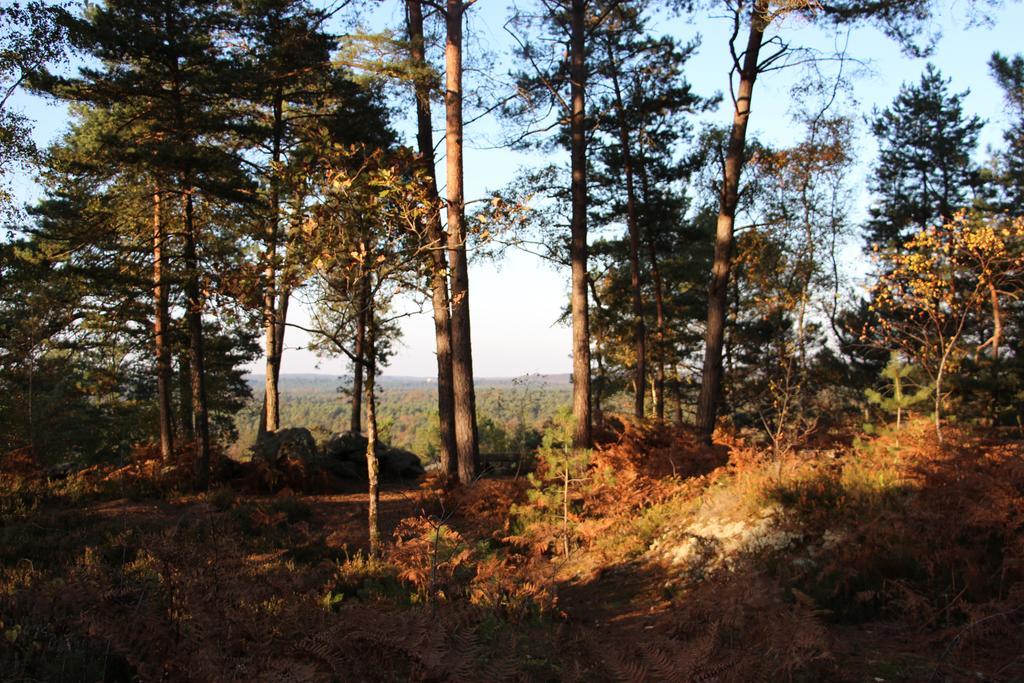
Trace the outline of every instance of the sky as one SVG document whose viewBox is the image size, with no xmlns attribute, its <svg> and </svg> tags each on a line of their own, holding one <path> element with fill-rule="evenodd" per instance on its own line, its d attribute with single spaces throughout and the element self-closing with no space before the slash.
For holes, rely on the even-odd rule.
<svg viewBox="0 0 1024 683">
<path fill-rule="evenodd" d="M 828 53 L 845 44 L 851 61 L 843 67 L 845 74 L 856 72 L 850 91 L 837 102 L 838 111 L 853 115 L 858 124 L 858 164 L 849 181 L 858 191 L 851 221 L 860 220 L 870 200 L 865 179 L 876 149 L 863 121 L 866 114 L 889 105 L 903 82 L 916 81 L 930 60 L 951 80 L 953 91 L 971 90 L 964 103 L 968 114 L 979 114 L 987 123 L 981 137 L 982 148 L 998 146 L 1006 123 L 1001 92 L 988 73 L 987 63 L 994 50 L 1013 55 L 1021 50 L 1020 27 L 1024 27 L 1024 6 L 1013 1 L 993 12 L 989 24 L 970 25 L 966 0 L 951 0 L 929 29 L 942 35 L 932 56 L 917 60 L 902 53 L 893 42 L 872 28 L 839 33 L 790 20 L 779 31 L 794 45 L 808 45 Z M 470 260 L 470 296 L 474 369 L 477 377 L 509 377 L 535 373 L 554 374 L 571 372 L 570 329 L 558 322 L 568 298 L 568 269 L 558 269 L 530 254 L 512 251 L 502 261 Z M 690 20 L 666 18 L 651 25 L 654 30 L 687 41 L 699 36 L 702 44 L 688 65 L 686 74 L 697 94 L 727 93 L 730 64 L 726 41 L 731 24 L 720 17 L 700 16 Z M 504 124 L 486 117 L 466 130 L 465 179 L 467 201 L 483 197 L 507 183 L 521 167 L 549 160 L 498 148 Z M 807 75 L 798 67 L 763 75 L 755 85 L 749 131 L 770 144 L 788 145 L 798 140 L 801 128 L 793 123 L 791 89 Z M 403 339 L 385 374 L 395 376 L 430 376 L 436 372 L 433 326 L 428 304 L 422 312 L 402 320 Z M 503 27 L 508 11 L 504 0 L 478 0 L 470 16 L 465 60 L 468 68 L 483 47 L 499 59 L 495 72 L 505 71 L 510 40 Z M 299 330 L 288 330 L 281 372 L 344 374 L 347 366 L 341 359 L 320 359 L 304 348 L 308 340 Z M 14 102 L 36 121 L 34 137 L 41 146 L 53 140 L 68 123 L 64 108 L 23 94 Z M 400 3 L 389 2 L 365 21 L 371 25 L 401 25 Z M 719 110 L 705 114 L 702 120 L 724 126 L 731 121 L 731 106 L 727 94 Z M 16 195 L 27 199 L 37 194 L 30 176 L 15 178 Z M 845 251 L 851 273 L 864 272 L 856 243 Z M 414 143 L 412 119 L 399 115 L 396 126 Z M 440 107 L 435 106 L 435 137 L 440 140 Z M 465 88 L 486 87 L 475 81 L 470 73 Z M 444 157 L 437 158 L 443 182 Z M 252 370 L 262 372 L 263 361 L 255 362 Z"/>
</svg>

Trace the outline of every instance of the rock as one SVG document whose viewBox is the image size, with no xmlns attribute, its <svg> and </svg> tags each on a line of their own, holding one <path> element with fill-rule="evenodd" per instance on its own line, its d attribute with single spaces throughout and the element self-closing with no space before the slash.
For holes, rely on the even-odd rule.
<svg viewBox="0 0 1024 683">
<path fill-rule="evenodd" d="M 367 438 L 361 434 L 350 432 L 334 434 L 324 445 L 324 455 L 329 458 L 338 459 L 351 462 L 365 462 L 365 455 L 368 442 Z"/>
<path fill-rule="evenodd" d="M 324 471 L 333 476 L 342 479 L 366 479 L 366 474 L 365 461 L 361 468 L 354 463 L 346 460 L 331 458 L 325 458 L 318 463 Z"/>
<path fill-rule="evenodd" d="M 367 438 L 361 434 L 347 432 L 333 435 L 324 445 L 323 452 L 324 468 L 333 475 L 344 478 L 367 478 L 366 460 Z M 400 448 L 394 448 L 381 443 L 377 449 L 381 479 L 415 478 L 423 475 L 425 470 L 419 457 L 415 454 Z"/>
<path fill-rule="evenodd" d="M 288 460 L 310 461 L 317 455 L 317 448 L 315 439 L 309 430 L 305 428 L 299 427 L 279 430 L 268 434 L 253 446 L 253 456 L 271 463 L 276 463 Z"/>
<path fill-rule="evenodd" d="M 380 452 L 378 456 L 381 474 L 385 478 L 415 478 L 424 474 L 425 470 L 418 456 L 406 450 L 395 448 L 386 448 Z"/>
<path fill-rule="evenodd" d="M 738 520 L 711 516 L 694 521 L 682 530 L 672 530 L 652 546 L 651 550 L 665 557 L 670 565 L 682 567 L 684 577 L 688 579 L 699 578 L 721 567 L 732 569 L 739 558 L 751 553 L 773 553 L 783 550 L 801 540 L 801 536 L 782 529 L 777 525 L 777 510 L 772 507 L 766 507 L 752 515 L 753 519 Z"/>
</svg>

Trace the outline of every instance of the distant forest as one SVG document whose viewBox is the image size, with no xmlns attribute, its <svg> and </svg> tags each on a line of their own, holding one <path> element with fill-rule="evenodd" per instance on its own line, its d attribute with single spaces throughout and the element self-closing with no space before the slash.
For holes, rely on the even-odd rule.
<svg viewBox="0 0 1024 683">
<path fill-rule="evenodd" d="M 557 417 L 570 409 L 572 390 L 568 375 L 528 375 L 516 378 L 481 378 L 476 383 L 480 449 L 482 454 L 519 453 L 534 449 L 540 444 L 541 434 Z M 440 446 L 440 438 L 437 426 L 437 394 L 435 381 L 427 378 L 380 377 L 380 395 L 379 416 L 381 437 L 384 442 L 416 453 L 427 462 L 436 462 Z M 282 427 L 302 426 L 309 428 L 319 440 L 349 429 L 352 409 L 351 376 L 296 374 L 280 376 Z M 229 452 L 235 457 L 244 457 L 257 438 L 261 400 L 254 397 L 235 418 L 239 435 Z M 264 375 L 250 375 L 245 378 L 256 394 L 264 385 Z"/>
</svg>

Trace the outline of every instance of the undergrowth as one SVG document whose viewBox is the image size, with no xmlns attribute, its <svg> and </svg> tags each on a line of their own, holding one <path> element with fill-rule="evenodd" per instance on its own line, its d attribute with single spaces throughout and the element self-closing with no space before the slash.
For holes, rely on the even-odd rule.
<svg viewBox="0 0 1024 683">
<path fill-rule="evenodd" d="M 434 479 L 395 498 L 401 512 L 385 517 L 391 541 L 382 557 L 368 557 L 337 522 L 336 500 L 283 493 L 273 497 L 251 496 L 223 483 L 201 497 L 177 493 L 169 470 L 127 471 L 49 481 L 29 473 L 4 472 L 0 500 L 0 665 L 6 678 L 45 680 L 718 680 L 862 680 L 867 677 L 1014 680 L 1024 676 L 1018 652 L 1024 651 L 1024 470 L 1020 443 L 951 430 L 943 447 L 933 442 L 927 426 L 911 422 L 897 434 L 877 434 L 850 447 L 795 453 L 781 460 L 727 438 L 714 450 L 698 448 L 686 430 L 628 424 L 593 451 L 575 454 L 551 442 L 533 477 L 490 479 L 449 491 Z M 356 507 L 343 524 L 362 524 L 357 501 Z M 898 644 L 886 634 L 907 633 Z"/>
</svg>

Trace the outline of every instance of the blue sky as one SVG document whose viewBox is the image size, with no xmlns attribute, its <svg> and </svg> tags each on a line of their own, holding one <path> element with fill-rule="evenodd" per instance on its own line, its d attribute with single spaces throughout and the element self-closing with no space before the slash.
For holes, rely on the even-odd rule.
<svg viewBox="0 0 1024 683">
<path fill-rule="evenodd" d="M 1000 91 L 988 74 L 987 62 L 993 51 L 1011 54 L 1021 51 L 1020 28 L 1024 26 L 1024 7 L 1014 2 L 993 13 L 990 25 L 968 26 L 966 2 L 956 1 L 934 21 L 930 29 L 943 34 L 934 54 L 926 60 L 908 58 L 896 45 L 873 29 L 858 29 L 848 37 L 848 53 L 868 69 L 853 80 L 852 91 L 838 106 L 858 119 L 858 167 L 850 183 L 860 191 L 853 219 L 858 220 L 869 200 L 863 180 L 876 150 L 862 119 L 874 107 L 886 107 L 904 81 L 917 80 L 927 61 L 933 61 L 948 78 L 956 91 L 970 89 L 965 108 L 988 122 L 982 134 L 983 146 L 999 146 L 1006 121 Z M 502 262 L 480 261 L 471 265 L 470 278 L 475 373 L 479 376 L 515 376 L 530 373 L 565 373 L 571 370 L 569 329 L 556 323 L 568 294 L 568 274 L 524 253 L 510 253 Z M 698 94 L 727 93 L 729 62 L 726 41 L 730 25 L 720 17 L 702 16 L 692 20 L 668 19 L 654 24 L 654 29 L 687 41 L 700 33 L 703 43 L 688 67 L 687 75 Z M 538 158 L 493 148 L 500 139 L 500 124 L 486 118 L 467 130 L 466 173 L 467 200 L 483 196 L 509 181 L 521 166 L 540 162 Z M 782 145 L 794 142 L 800 131 L 792 122 L 790 89 L 805 75 L 798 69 L 764 74 L 755 87 L 750 130 L 766 142 Z M 404 319 L 404 339 L 386 374 L 426 376 L 435 373 L 432 322 L 427 312 Z M 508 13 L 504 1 L 479 0 L 469 24 L 473 41 L 467 49 L 466 62 L 471 65 L 480 44 L 502 58 L 510 42 L 502 27 Z M 344 363 L 337 359 L 319 359 L 302 349 L 306 339 L 295 330 L 289 330 L 282 370 L 287 373 L 306 372 L 344 373 Z M 66 126 L 66 115 L 62 107 L 22 95 L 15 103 L 36 121 L 35 138 L 42 145 L 50 141 Z M 847 37 L 792 20 L 780 28 L 793 45 L 810 45 L 827 52 Z M 399 2 L 385 3 L 368 23 L 398 25 L 401 15 Z M 723 125 L 731 120 L 731 106 L 725 101 L 719 111 L 705 115 L 705 120 Z M 32 180 L 24 175 L 13 182 L 18 195 L 26 199 L 34 194 Z M 849 249 L 852 271 L 857 272 L 856 248 Z M 401 127 L 413 143 L 411 120 Z M 435 106 L 435 125 L 439 125 L 440 108 Z M 471 77 L 467 78 L 467 89 L 475 86 Z"/>
<path fill-rule="evenodd" d="M 999 145 L 1005 122 L 1001 92 L 988 74 L 987 61 L 995 49 L 1010 54 L 1021 50 L 1020 27 L 1024 27 L 1024 7 L 1014 4 L 996 13 L 993 25 L 968 28 L 961 1 L 932 25 L 943 36 L 929 60 L 908 59 L 893 42 L 873 29 L 861 29 L 849 35 L 850 56 L 866 62 L 870 72 L 854 79 L 851 98 L 841 106 L 858 117 L 858 171 L 850 183 L 861 188 L 855 213 L 861 214 L 870 199 L 863 182 L 876 148 L 866 132 L 862 117 L 874 107 L 884 107 L 895 97 L 902 82 L 918 79 L 927 61 L 933 61 L 951 81 L 954 91 L 971 90 L 965 108 L 989 121 L 982 135 L 982 145 Z M 482 262 L 471 269 L 471 305 L 475 369 L 478 376 L 511 376 L 534 372 L 551 373 L 571 371 L 569 328 L 555 324 L 567 299 L 569 272 L 556 270 L 528 255 L 516 254 L 499 267 Z M 703 45 L 689 64 L 688 77 L 700 95 L 727 91 L 729 60 L 726 44 L 729 26 L 723 19 L 708 17 L 688 22 L 676 20 L 662 22 L 657 29 L 686 41 L 700 33 Z M 777 144 L 793 143 L 801 130 L 792 124 L 790 89 L 803 74 L 798 69 L 767 74 L 755 86 L 751 131 L 766 141 Z M 489 124 L 481 124 L 481 130 L 468 132 L 470 144 L 466 159 L 467 196 L 482 195 L 487 189 L 499 187 L 515 173 L 517 161 L 528 164 L 536 160 L 508 153 L 472 148 L 488 146 L 495 138 Z M 432 323 L 427 315 L 405 321 L 405 345 L 387 370 L 394 374 L 424 375 L 434 372 Z M 503 3 L 481 0 L 477 15 L 470 24 L 479 39 L 494 47 L 508 45 L 502 27 L 506 13 Z M 838 36 L 792 22 L 782 28 L 790 39 L 827 50 L 834 45 Z M 731 106 L 724 102 L 720 110 L 705 117 L 720 125 L 731 121 Z M 849 249 L 851 271 L 858 271 L 859 248 Z"/>
</svg>

